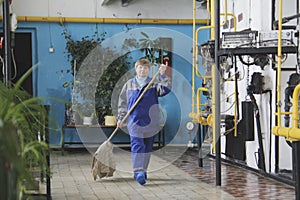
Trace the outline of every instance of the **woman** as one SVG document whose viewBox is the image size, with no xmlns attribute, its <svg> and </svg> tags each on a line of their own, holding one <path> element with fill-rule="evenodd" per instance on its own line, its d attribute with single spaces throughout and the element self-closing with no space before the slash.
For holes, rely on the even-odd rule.
<svg viewBox="0 0 300 200">
<path fill-rule="evenodd" d="M 134 177 L 137 182 L 142 185 L 146 184 L 147 175 L 147 171 L 150 159 L 155 135 L 158 133 L 160 126 L 160 118 L 159 120 L 160 112 L 158 102 L 158 97 L 163 96 L 169 93 L 171 87 L 170 78 L 165 73 L 167 65 L 161 64 L 159 70 L 159 75 L 150 88 L 146 91 L 144 95 L 130 114 L 126 121 L 127 126 L 130 136 L 132 159 Z M 140 59 L 135 64 L 136 76 L 126 82 L 126 83 L 123 87 L 119 97 L 118 108 L 118 120 L 117 124 L 119 128 L 123 128 L 123 119 L 126 114 L 131 108 L 152 79 L 148 76 L 150 71 L 150 62 L 146 59 Z"/>
</svg>

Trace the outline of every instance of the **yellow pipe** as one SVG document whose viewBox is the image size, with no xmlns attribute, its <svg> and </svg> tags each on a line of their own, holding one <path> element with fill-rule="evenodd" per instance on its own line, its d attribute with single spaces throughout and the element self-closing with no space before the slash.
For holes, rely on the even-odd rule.
<svg viewBox="0 0 300 200">
<path fill-rule="evenodd" d="M 197 77 L 202 78 L 204 79 L 204 83 L 206 83 L 206 79 L 210 79 L 213 77 L 211 76 L 202 76 L 199 72 L 199 62 L 198 57 L 199 51 L 198 47 L 199 39 L 199 33 L 201 30 L 208 29 L 208 28 L 212 29 L 213 27 L 212 25 L 208 26 L 199 27 L 196 31 L 196 34 L 195 31 L 195 22 L 194 20 L 193 27 L 193 41 L 195 41 L 193 44 L 193 62 L 192 81 L 192 91 L 196 90 L 195 89 L 195 80 L 194 76 L 195 70 L 196 72 Z M 236 16 L 231 13 L 227 13 L 227 0 L 225 2 L 226 7 L 225 14 L 223 13 L 220 15 L 225 15 L 225 22 L 220 26 L 225 25 L 225 24 L 227 20 L 227 16 L 232 16 L 234 20 L 234 31 L 236 31 Z M 193 18 L 195 21 L 196 15 L 196 7 L 195 0 L 194 1 L 193 9 L 194 7 L 193 14 Z M 194 102 L 194 93 L 192 93 L 192 104 L 193 108 L 195 107 Z M 196 69 L 195 68 L 194 66 L 196 66 Z M 210 10 L 209 13 L 211 13 Z M 194 109 L 193 112 L 194 114 Z"/>
<path fill-rule="evenodd" d="M 201 92 L 208 92 L 208 89 L 203 87 L 199 88 L 198 87 L 197 94 L 197 110 L 198 122 L 203 125 L 208 125 L 208 124 L 204 117 L 201 116 L 201 108 L 202 106 L 206 106 L 206 104 L 201 104 Z"/>
<path fill-rule="evenodd" d="M 236 31 L 237 23 L 237 19 L 235 15 L 231 13 L 226 13 L 227 15 L 232 17 L 233 19 L 234 27 L 233 25 L 234 31 L 235 32 Z M 220 14 L 221 16 L 225 14 L 223 13 Z M 226 21 L 227 21 L 227 20 L 226 19 Z"/>
<path fill-rule="evenodd" d="M 202 78 L 204 79 L 204 83 L 206 83 L 206 79 L 209 78 L 213 78 L 210 76 L 202 76 L 199 72 L 199 62 L 198 57 L 199 51 L 198 46 L 199 38 L 198 40 L 199 34 L 199 32 L 202 30 L 207 29 L 211 29 L 214 27 L 211 25 L 209 26 L 205 26 L 199 27 L 196 31 L 196 40 L 195 44 L 196 42 L 195 55 L 195 63 L 196 69 L 195 69 L 197 77 Z"/>
<path fill-rule="evenodd" d="M 197 109 L 197 113 L 200 114 L 201 113 L 201 109 L 199 108 L 201 108 L 200 103 L 201 105 L 201 92 L 208 92 L 208 89 L 203 87 L 199 88 L 198 87 L 197 94 L 197 106 L 198 104 Z"/>
<path fill-rule="evenodd" d="M 300 139 L 300 129 L 298 128 L 299 124 L 299 107 L 298 103 L 300 90 L 300 84 L 298 84 L 295 88 L 293 93 L 292 102 L 292 127 L 290 128 L 286 127 L 276 126 L 272 128 L 272 133 L 276 135 L 277 136 L 283 136 L 288 140 L 295 141 L 299 141 Z"/>
<path fill-rule="evenodd" d="M 194 59 L 196 59 L 195 63 L 196 69 L 195 69 L 197 77 L 205 79 L 204 80 L 204 84 L 206 81 L 206 79 L 211 78 L 213 77 L 209 76 L 202 76 L 199 72 L 199 62 L 198 57 L 199 51 L 198 47 L 199 39 L 199 32 L 202 30 L 212 28 L 214 27 L 211 25 L 209 26 L 205 26 L 199 27 L 196 31 L 196 43 L 195 41 L 196 45 L 195 52 L 196 58 Z M 230 13 L 225 12 L 227 13 L 224 14 L 223 12 L 221 15 L 230 16 L 232 16 L 234 20 L 233 19 L 234 23 L 234 31 L 236 31 L 236 26 L 237 22 L 236 17 L 234 14 Z M 221 25 L 222 26 L 226 25 L 225 24 L 225 23 Z"/>
<path fill-rule="evenodd" d="M 272 128 L 272 133 L 277 136 L 282 136 L 286 138 L 286 140 L 293 141 L 300 141 L 300 129 L 298 128 L 291 128 L 275 126 L 275 127 Z"/>
<path fill-rule="evenodd" d="M 213 27 L 212 25 L 208 26 L 199 27 L 196 32 L 196 50 L 195 48 L 196 62 L 195 60 L 196 69 L 195 69 L 197 77 L 205 79 L 202 81 L 205 83 L 206 83 L 206 79 L 212 78 L 212 76 L 202 76 L 199 72 L 199 62 L 198 57 L 199 51 L 198 53 L 199 47 L 198 49 L 199 37 L 199 32 L 202 30 L 210 28 L 214 28 Z M 223 26 L 226 24 L 228 17 L 229 16 L 233 17 L 234 27 L 234 31 L 236 31 L 236 27 L 237 23 L 236 17 L 234 14 L 230 13 L 227 12 L 227 0 L 225 0 L 225 13 L 221 13 L 220 15 L 225 15 L 225 20 L 223 24 L 220 25 Z M 235 113 L 234 118 L 235 129 L 234 130 L 234 136 L 237 136 L 237 115 L 237 105 L 235 102 L 234 113 Z M 201 96 L 199 95 L 197 95 L 197 103 Z M 201 107 L 198 102 L 197 106 L 198 110 Z M 236 86 L 235 88 L 235 94 L 236 92 Z M 199 114 L 199 111 L 198 112 Z"/>
<path fill-rule="evenodd" d="M 195 114 L 195 94 L 194 96 L 195 88 L 195 68 L 194 70 L 195 64 L 195 48 L 196 50 L 195 37 L 196 21 L 196 0 L 193 0 L 193 42 L 192 46 L 193 50 L 192 61 L 192 111 L 191 115 L 194 116 Z"/>
<path fill-rule="evenodd" d="M 291 114 L 293 113 L 291 112 L 281 112 L 282 115 Z M 278 114 L 279 113 L 275 113 L 276 117 Z"/>
<path fill-rule="evenodd" d="M 227 18 L 228 20 L 227 15 L 228 17 L 227 12 L 227 0 L 225 0 L 225 19 L 223 24 L 220 25 L 223 26 L 227 23 Z M 221 13 L 220 15 L 222 15 Z"/>
<path fill-rule="evenodd" d="M 299 118 L 299 100 L 298 102 L 299 98 L 300 84 L 299 84 L 295 87 L 292 100 L 292 128 L 298 128 Z M 299 137 L 300 139 L 300 134 Z"/>
<path fill-rule="evenodd" d="M 209 15 L 211 15 L 210 6 L 210 0 L 207 0 L 207 7 L 206 8 Z"/>
<path fill-rule="evenodd" d="M 212 66 L 212 91 L 213 91 L 215 91 L 216 76 L 215 76 L 217 68 L 214 63 Z M 215 0 L 211 0 L 211 24 L 215 24 Z M 213 147 L 212 152 L 215 153 L 216 151 L 216 127 L 214 122 L 212 127 L 213 135 Z M 216 99 L 214 93 L 214 92 L 212 94 L 212 116 L 216 116 L 216 108 L 215 110 Z M 211 30 L 211 40 L 215 40 L 215 27 L 212 27 Z M 217 43 L 216 45 L 218 45 Z"/>
<path fill-rule="evenodd" d="M 199 72 L 199 65 L 198 54 L 199 54 L 198 50 L 199 36 L 199 32 L 202 30 L 210 28 L 214 28 L 213 27 L 212 25 L 209 26 L 199 27 L 196 32 L 196 45 L 195 54 L 196 56 L 195 61 L 196 69 L 196 74 L 199 78 L 203 78 L 204 83 L 206 83 L 206 79 L 211 78 L 213 77 L 209 76 L 202 76 Z M 234 31 L 236 31 L 236 16 L 234 14 L 230 13 L 227 12 L 227 0 L 225 0 L 225 13 L 221 13 L 220 15 L 225 15 L 225 20 L 223 24 L 220 25 L 223 26 L 226 24 L 228 17 L 228 16 L 232 16 L 234 20 Z M 210 11 L 207 12 L 211 13 Z M 206 4 L 209 5 L 209 4 L 210 3 Z"/>
<path fill-rule="evenodd" d="M 192 24 L 194 20 L 186 19 L 148 19 L 144 18 L 139 19 L 133 18 L 84 18 L 64 17 L 53 17 L 33 16 L 18 16 L 17 19 L 18 21 L 31 22 L 55 22 L 64 23 L 68 22 L 81 23 L 117 23 L 138 24 Z M 195 19 L 196 23 L 203 24 L 207 24 L 209 20 L 205 19 L 198 19 L 200 20 L 196 20 Z"/>
<path fill-rule="evenodd" d="M 236 23 L 236 16 L 234 14 L 230 13 L 227 12 L 227 0 L 225 0 L 225 22 L 227 21 L 227 15 L 230 16 L 232 16 L 234 19 L 234 31 L 236 31 L 237 24 Z M 210 0 L 208 0 L 207 3 L 207 8 L 206 8 L 208 12 L 209 15 L 211 15 L 211 12 L 209 8 L 210 8 Z M 219 14 L 222 16 L 223 14 L 224 16 L 224 13 Z"/>
</svg>

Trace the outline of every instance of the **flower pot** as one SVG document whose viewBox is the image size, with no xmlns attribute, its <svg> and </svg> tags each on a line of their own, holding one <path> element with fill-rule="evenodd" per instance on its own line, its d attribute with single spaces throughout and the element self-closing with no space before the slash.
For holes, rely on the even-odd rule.
<svg viewBox="0 0 300 200">
<path fill-rule="evenodd" d="M 103 117 L 105 118 L 105 126 L 116 126 L 117 122 L 116 124 L 116 117 L 114 116 L 107 116 Z"/>
<path fill-rule="evenodd" d="M 84 116 L 83 119 L 83 124 L 86 125 L 92 125 L 92 122 L 93 118 L 91 117 Z"/>
<path fill-rule="evenodd" d="M 65 124 L 69 125 L 74 124 L 75 124 L 75 119 L 76 121 L 75 117 L 75 113 L 76 114 L 72 108 L 71 106 L 67 105 L 65 105 Z"/>
</svg>

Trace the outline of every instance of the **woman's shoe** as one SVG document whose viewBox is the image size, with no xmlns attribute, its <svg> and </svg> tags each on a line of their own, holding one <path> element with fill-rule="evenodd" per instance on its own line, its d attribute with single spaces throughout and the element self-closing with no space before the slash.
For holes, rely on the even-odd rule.
<svg viewBox="0 0 300 200">
<path fill-rule="evenodd" d="M 135 178 L 137 182 L 141 185 L 144 185 L 146 183 L 146 179 L 145 172 L 139 172 L 136 177 L 137 178 Z"/>
</svg>

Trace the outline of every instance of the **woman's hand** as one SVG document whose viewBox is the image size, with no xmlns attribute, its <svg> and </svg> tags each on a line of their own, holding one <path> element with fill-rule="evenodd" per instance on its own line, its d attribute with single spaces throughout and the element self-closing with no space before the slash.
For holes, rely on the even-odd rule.
<svg viewBox="0 0 300 200">
<path fill-rule="evenodd" d="M 165 74 L 166 68 L 167 70 L 167 65 L 161 64 L 159 70 L 161 75 Z"/>
<path fill-rule="evenodd" d="M 124 125 L 123 121 L 122 120 L 118 120 L 117 122 L 117 126 L 118 128 L 122 128 Z"/>
</svg>

